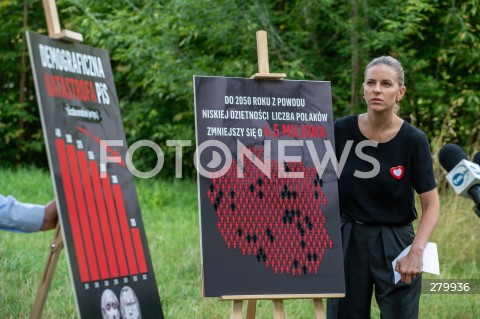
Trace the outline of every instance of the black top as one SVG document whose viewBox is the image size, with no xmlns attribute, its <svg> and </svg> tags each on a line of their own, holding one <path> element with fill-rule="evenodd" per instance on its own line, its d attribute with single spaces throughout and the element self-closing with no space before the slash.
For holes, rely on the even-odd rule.
<svg viewBox="0 0 480 319">
<path fill-rule="evenodd" d="M 436 187 L 430 150 L 428 140 L 425 133 L 405 121 L 395 137 L 386 143 L 378 143 L 378 147 L 364 146 L 359 153 L 355 151 L 357 144 L 368 140 L 361 132 L 358 125 L 358 115 L 340 118 L 335 121 L 335 137 L 337 158 L 340 163 L 342 153 L 348 140 L 352 139 L 353 143 L 338 182 L 340 207 L 340 212 L 345 215 L 356 220 L 369 224 L 396 225 L 405 224 L 417 218 L 413 189 L 420 194 L 431 190 Z M 367 179 L 354 176 L 361 172 L 365 173 L 373 170 L 375 161 L 379 162 L 380 170 L 376 176 Z"/>
</svg>

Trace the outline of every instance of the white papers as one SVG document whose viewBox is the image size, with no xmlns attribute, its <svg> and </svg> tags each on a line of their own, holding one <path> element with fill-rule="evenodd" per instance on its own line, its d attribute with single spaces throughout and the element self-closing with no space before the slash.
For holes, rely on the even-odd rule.
<svg viewBox="0 0 480 319">
<path fill-rule="evenodd" d="M 431 273 L 436 275 L 440 275 L 437 247 L 436 243 L 428 242 L 424 250 L 423 255 L 423 267 L 421 271 Z M 412 245 L 406 247 L 392 263 L 392 268 L 395 269 L 396 262 L 401 258 L 407 255 Z M 401 276 L 399 273 L 394 270 L 394 282 L 395 284 L 400 280 Z"/>
</svg>

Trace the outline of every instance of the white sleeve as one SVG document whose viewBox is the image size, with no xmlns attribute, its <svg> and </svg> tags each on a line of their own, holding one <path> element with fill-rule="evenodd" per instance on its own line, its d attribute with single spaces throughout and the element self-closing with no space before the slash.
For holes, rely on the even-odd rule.
<svg viewBox="0 0 480 319">
<path fill-rule="evenodd" d="M 36 205 L 23 203 L 19 202 L 11 196 L 6 197 L 0 194 L 0 229 L 12 231 L 25 232 L 32 232 L 39 231 L 43 223 L 45 208 L 43 205 Z"/>
</svg>

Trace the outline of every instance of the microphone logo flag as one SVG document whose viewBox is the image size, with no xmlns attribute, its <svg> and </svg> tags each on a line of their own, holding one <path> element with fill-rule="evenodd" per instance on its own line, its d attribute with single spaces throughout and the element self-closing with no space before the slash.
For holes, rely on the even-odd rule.
<svg viewBox="0 0 480 319">
<path fill-rule="evenodd" d="M 446 175 L 447 179 L 453 187 L 456 193 L 463 196 L 467 196 L 468 189 L 474 185 L 480 183 L 480 166 L 477 164 L 466 160 L 462 160 Z"/>
<path fill-rule="evenodd" d="M 465 183 L 468 181 L 468 171 L 466 167 L 467 166 L 461 165 L 455 170 L 460 172 L 456 173 L 455 173 L 452 179 L 452 182 L 455 187 L 460 187 Z"/>
</svg>

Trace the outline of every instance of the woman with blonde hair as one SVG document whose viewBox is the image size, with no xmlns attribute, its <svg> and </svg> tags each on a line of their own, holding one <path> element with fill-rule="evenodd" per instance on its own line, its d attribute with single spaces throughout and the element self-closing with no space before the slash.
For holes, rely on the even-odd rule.
<svg viewBox="0 0 480 319">
<path fill-rule="evenodd" d="M 423 251 L 439 217 L 439 204 L 428 138 L 424 133 L 398 116 L 399 101 L 404 97 L 406 91 L 403 68 L 399 61 L 389 56 L 381 56 L 371 61 L 366 67 L 363 86 L 364 97 L 367 107 L 366 113 L 341 118 L 335 121 L 335 138 L 337 158 L 341 155 L 348 141 L 353 141 L 352 150 L 359 143 L 366 140 L 373 141 L 374 147 L 364 147 L 360 158 L 354 151 L 349 154 L 338 182 L 345 264 L 346 297 L 338 300 L 328 300 L 328 318 L 369 318 L 373 291 L 383 318 L 418 318 L 422 268 Z M 414 191 L 419 194 L 422 213 L 416 236 L 411 222 L 418 217 L 415 206 Z M 392 267 L 392 261 L 410 244 L 411 250 Z M 394 284 L 394 270 L 401 274 L 401 281 Z M 372 173 L 356 175 L 356 171 Z M 365 156 L 369 156 L 373 161 L 365 161 Z"/>
</svg>

